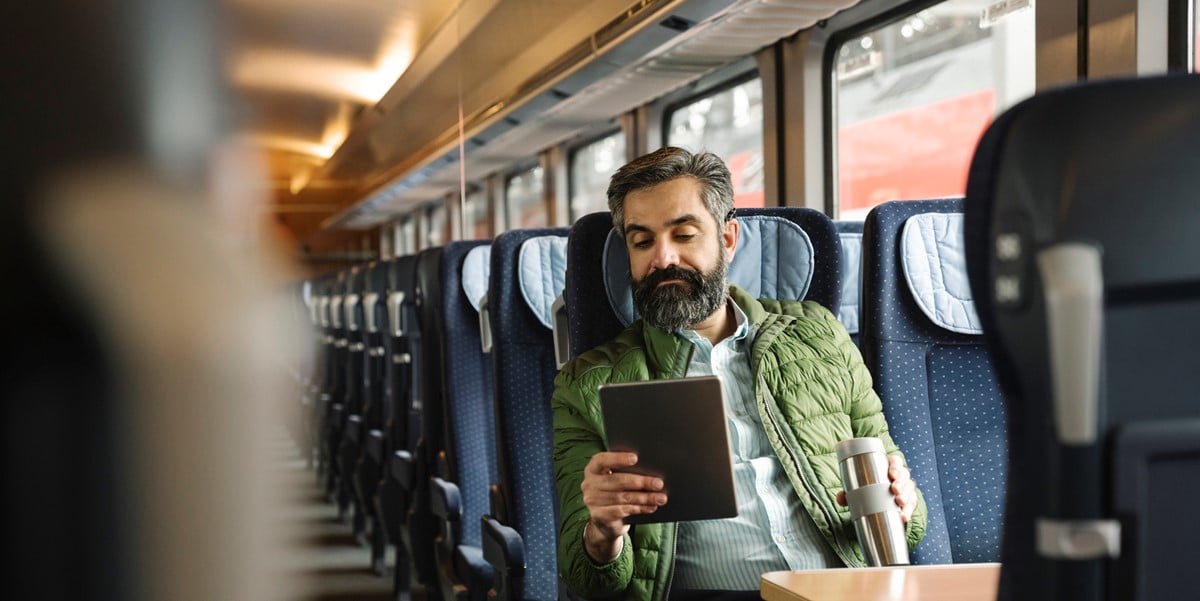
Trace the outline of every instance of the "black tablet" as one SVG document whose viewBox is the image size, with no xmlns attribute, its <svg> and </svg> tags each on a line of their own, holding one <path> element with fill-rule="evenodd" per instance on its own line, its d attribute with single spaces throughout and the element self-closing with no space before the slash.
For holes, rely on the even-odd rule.
<svg viewBox="0 0 1200 601">
<path fill-rule="evenodd" d="M 610 451 L 629 451 L 637 453 L 639 461 L 626 471 L 662 477 L 669 502 L 651 514 L 630 516 L 625 522 L 633 524 L 728 518 L 738 515 L 724 398 L 719 378 L 712 376 L 700 377 L 602 385 L 599 389 L 600 405 Z"/>
</svg>

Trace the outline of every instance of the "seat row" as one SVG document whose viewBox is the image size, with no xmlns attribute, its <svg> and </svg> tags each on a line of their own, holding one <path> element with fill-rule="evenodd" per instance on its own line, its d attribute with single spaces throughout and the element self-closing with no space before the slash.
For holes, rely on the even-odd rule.
<svg viewBox="0 0 1200 601">
<path fill-rule="evenodd" d="M 482 598 L 490 588 L 501 597 L 541 599 L 559 598 L 556 564 L 556 498 L 551 462 L 552 428 L 549 404 L 553 378 L 561 362 L 614 336 L 634 318 L 624 243 L 614 234 L 608 212 L 583 217 L 571 228 L 508 231 L 492 241 L 455 242 L 414 255 L 355 267 L 312 282 L 311 316 L 320 329 L 322 362 L 310 379 L 308 433 L 320 479 L 371 553 L 371 563 L 382 574 L 388 545 L 397 549 L 394 571 L 398 596 L 405 597 L 413 580 L 444 596 Z M 835 223 L 816 211 L 792 208 L 738 210 L 742 235 L 729 272 L 730 281 L 761 297 L 812 299 L 834 309 L 861 346 L 898 444 L 904 449 L 931 510 L 928 534 L 913 559 L 927 564 L 997 559 L 999 519 L 1004 482 L 1004 422 L 999 393 L 979 337 L 961 258 L 961 200 L 885 203 L 861 223 Z"/>
</svg>

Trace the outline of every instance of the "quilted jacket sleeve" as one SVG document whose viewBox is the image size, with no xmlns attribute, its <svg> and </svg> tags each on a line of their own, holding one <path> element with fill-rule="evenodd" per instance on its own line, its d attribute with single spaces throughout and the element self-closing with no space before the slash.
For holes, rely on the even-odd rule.
<svg viewBox="0 0 1200 601">
<path fill-rule="evenodd" d="M 903 454 L 890 435 L 880 399 L 873 389 L 872 379 L 859 351 L 842 325 L 832 313 L 814 302 L 805 301 L 805 312 L 811 317 L 818 317 L 826 322 L 834 333 L 837 346 L 851 376 L 851 422 L 855 437 L 877 437 L 881 439 L 889 455 L 899 455 L 903 460 Z M 927 508 L 918 484 L 917 494 L 918 504 L 914 510 L 906 530 L 909 548 L 914 549 L 924 536 L 927 520 Z"/>
<path fill-rule="evenodd" d="M 604 369 L 595 369 L 578 374 L 575 370 L 581 369 L 582 358 L 570 364 L 556 377 L 552 403 L 554 427 L 554 465 L 560 509 L 558 560 L 560 572 L 570 590 L 586 598 L 602 598 L 618 595 L 628 587 L 633 570 L 633 557 L 631 539 L 626 535 L 621 553 L 613 562 L 598 566 L 583 549 L 583 532 L 590 515 L 583 501 L 580 487 L 585 467 L 595 453 L 606 450 L 598 407 L 596 390 L 603 379 Z"/>
</svg>

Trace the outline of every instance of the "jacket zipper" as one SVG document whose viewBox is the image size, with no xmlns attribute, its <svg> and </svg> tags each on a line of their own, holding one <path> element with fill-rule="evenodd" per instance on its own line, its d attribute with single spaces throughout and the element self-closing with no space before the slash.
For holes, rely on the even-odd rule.
<svg viewBox="0 0 1200 601">
<path fill-rule="evenodd" d="M 835 552 L 847 566 L 854 566 L 857 561 L 849 561 L 847 544 L 840 526 L 841 521 L 835 512 L 832 516 L 826 506 L 825 499 L 817 494 L 802 472 L 796 474 L 806 491 L 816 503 L 820 512 L 828 522 L 835 542 L 834 548 Z M 767 420 L 774 429 L 782 447 L 790 456 L 794 464 L 800 465 L 799 453 L 788 445 L 778 418 L 775 414 L 773 405 L 762 400 L 762 392 L 759 388 L 759 371 L 753 360 L 753 351 L 756 347 L 758 342 L 766 333 L 766 328 L 762 328 L 752 342 L 752 362 L 751 367 L 755 380 L 755 399 L 764 409 Z M 807 464 L 807 457 L 803 460 Z"/>
</svg>

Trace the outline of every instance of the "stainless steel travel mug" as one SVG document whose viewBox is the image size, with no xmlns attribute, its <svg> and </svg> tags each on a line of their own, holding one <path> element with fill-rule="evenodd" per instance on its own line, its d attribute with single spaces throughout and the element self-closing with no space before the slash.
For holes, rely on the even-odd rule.
<svg viewBox="0 0 1200 601">
<path fill-rule="evenodd" d="M 890 490 L 890 481 L 887 474 L 888 462 L 882 441 L 875 437 L 846 439 L 836 444 L 836 452 L 847 501 L 858 539 L 869 564 L 874 566 L 909 565 L 908 550 L 904 527 L 899 509 Z"/>
</svg>

